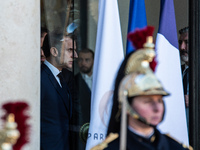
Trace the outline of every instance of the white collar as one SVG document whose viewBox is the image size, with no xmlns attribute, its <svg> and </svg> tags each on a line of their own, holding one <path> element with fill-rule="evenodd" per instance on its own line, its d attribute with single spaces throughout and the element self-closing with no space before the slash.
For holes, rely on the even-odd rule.
<svg viewBox="0 0 200 150">
<path fill-rule="evenodd" d="M 81 73 L 82 77 L 86 79 L 92 79 L 93 75 L 93 74 L 90 76 L 86 75 L 88 74 Z"/>
<path fill-rule="evenodd" d="M 44 64 L 48 66 L 48 67 L 51 71 L 53 74 L 56 79 L 57 77 L 57 76 L 60 72 L 58 69 L 49 62 L 46 60 L 45 59 Z"/>
<path fill-rule="evenodd" d="M 147 139 L 151 137 L 154 133 L 154 129 L 153 132 L 148 135 L 143 135 L 145 134 L 140 133 L 136 130 L 130 126 L 128 126 L 128 129 L 132 132 L 144 138 L 148 138 Z"/>
</svg>

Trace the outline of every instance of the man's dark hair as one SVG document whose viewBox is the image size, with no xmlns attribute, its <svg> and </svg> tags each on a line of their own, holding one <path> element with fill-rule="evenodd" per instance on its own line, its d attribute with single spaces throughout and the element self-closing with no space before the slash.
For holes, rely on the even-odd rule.
<svg viewBox="0 0 200 150">
<path fill-rule="evenodd" d="M 119 109 L 118 93 L 120 84 L 122 80 L 125 76 L 126 75 L 124 71 L 129 58 L 130 58 L 130 56 L 135 52 L 132 52 L 127 55 L 126 56 L 121 65 L 118 71 L 115 81 L 115 86 L 114 90 L 113 99 L 112 98 L 113 103 L 110 119 L 107 131 L 107 135 L 112 132 L 113 133 L 119 133 L 120 129 L 120 125 L 121 121 L 120 119 L 121 117 L 119 113 L 119 111 L 120 107 Z M 130 101 L 132 100 L 130 97 Z M 116 115 L 119 114 L 119 116 Z"/>
<path fill-rule="evenodd" d="M 92 55 L 93 60 L 94 58 L 94 51 L 88 48 L 85 48 L 81 50 L 80 49 L 79 53 L 91 53 Z"/>
<path fill-rule="evenodd" d="M 48 33 L 50 31 L 45 27 L 41 27 L 41 35 L 44 33 Z"/>
<path fill-rule="evenodd" d="M 63 32 L 62 32 L 59 30 L 55 30 L 50 33 L 46 35 L 44 40 L 42 50 L 43 48 L 44 54 L 47 57 L 51 56 L 50 55 L 50 51 L 51 47 L 55 47 L 56 49 L 61 50 L 63 40 L 65 40 L 62 38 L 67 37 L 68 37 L 72 39 L 73 40 L 75 39 L 73 35 L 74 34 L 71 34 L 63 36 Z"/>
<path fill-rule="evenodd" d="M 183 34 L 184 33 L 189 32 L 189 27 L 185 27 L 179 30 L 179 34 Z"/>
</svg>

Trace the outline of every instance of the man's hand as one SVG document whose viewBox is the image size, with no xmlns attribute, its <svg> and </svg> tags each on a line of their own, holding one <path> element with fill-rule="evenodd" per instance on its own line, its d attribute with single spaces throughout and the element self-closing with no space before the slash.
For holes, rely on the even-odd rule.
<svg viewBox="0 0 200 150">
<path fill-rule="evenodd" d="M 185 100 L 185 104 L 186 108 L 189 107 L 189 95 L 184 95 Z"/>
</svg>

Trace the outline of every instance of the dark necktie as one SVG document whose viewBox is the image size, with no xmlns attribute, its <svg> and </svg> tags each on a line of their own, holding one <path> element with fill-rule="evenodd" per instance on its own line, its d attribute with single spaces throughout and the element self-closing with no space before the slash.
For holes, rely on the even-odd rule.
<svg viewBox="0 0 200 150">
<path fill-rule="evenodd" d="M 56 76 L 58 76 L 61 84 L 62 88 L 65 86 L 64 79 L 62 72 L 61 72 Z"/>
<path fill-rule="evenodd" d="M 187 95 L 187 88 L 189 80 L 189 69 L 188 67 L 185 71 L 185 73 L 183 77 L 183 83 L 184 91 L 184 95 Z"/>
<path fill-rule="evenodd" d="M 64 90 L 66 90 L 68 98 L 69 98 L 69 91 L 67 85 L 67 84 L 64 79 L 62 72 L 60 72 L 57 76 L 59 77 L 61 85 Z"/>
</svg>

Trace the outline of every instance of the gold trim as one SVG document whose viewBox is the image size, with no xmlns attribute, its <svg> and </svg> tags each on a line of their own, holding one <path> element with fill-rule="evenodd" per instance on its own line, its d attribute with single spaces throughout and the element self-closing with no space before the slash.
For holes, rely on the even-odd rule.
<svg viewBox="0 0 200 150">
<path fill-rule="evenodd" d="M 110 133 L 105 140 L 101 143 L 90 149 L 91 150 L 102 150 L 106 148 L 110 142 L 111 142 L 118 138 L 120 136 L 116 133 Z"/>
</svg>

